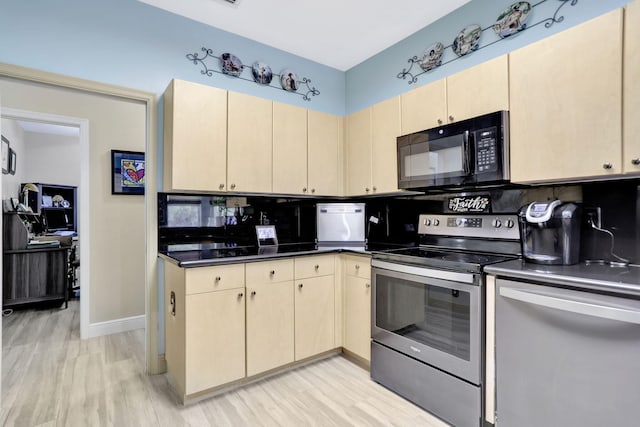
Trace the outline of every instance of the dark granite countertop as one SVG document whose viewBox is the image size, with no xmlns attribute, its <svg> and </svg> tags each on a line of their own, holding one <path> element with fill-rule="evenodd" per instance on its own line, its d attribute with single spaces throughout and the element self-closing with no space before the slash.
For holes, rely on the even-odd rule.
<svg viewBox="0 0 640 427">
<path fill-rule="evenodd" d="M 484 268 L 485 272 L 501 277 L 528 280 L 535 282 L 574 288 L 608 293 L 629 295 L 640 299 L 640 266 L 633 265 L 624 267 L 611 266 L 607 264 L 593 264 L 581 263 L 573 265 L 544 265 L 528 263 L 523 260 L 512 260 L 491 265 Z"/>
<path fill-rule="evenodd" d="M 266 259 L 332 253 L 347 252 L 368 255 L 375 251 L 401 247 L 397 244 L 381 243 L 372 243 L 365 246 L 355 247 L 319 247 L 314 243 L 297 243 L 281 244 L 275 247 L 239 246 L 216 243 L 179 243 L 160 246 L 159 256 L 184 268 L 256 261 Z"/>
</svg>

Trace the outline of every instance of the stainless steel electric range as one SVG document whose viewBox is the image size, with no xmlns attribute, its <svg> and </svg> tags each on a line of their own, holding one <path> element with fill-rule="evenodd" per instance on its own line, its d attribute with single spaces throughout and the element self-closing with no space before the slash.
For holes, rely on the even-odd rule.
<svg viewBox="0 0 640 427">
<path fill-rule="evenodd" d="M 372 325 L 371 378 L 417 404 L 447 422 L 459 427 L 471 426 L 477 427 L 483 424 L 484 381 L 485 283 L 483 266 L 517 258 L 520 251 L 519 234 L 516 215 L 419 215 L 420 246 L 372 253 Z"/>
</svg>

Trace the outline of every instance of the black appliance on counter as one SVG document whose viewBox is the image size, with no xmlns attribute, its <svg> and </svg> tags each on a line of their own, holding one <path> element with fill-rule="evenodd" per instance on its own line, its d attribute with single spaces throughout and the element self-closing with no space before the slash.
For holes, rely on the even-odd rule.
<svg viewBox="0 0 640 427">
<path fill-rule="evenodd" d="M 566 265 L 579 263 L 580 249 L 581 221 L 581 208 L 575 203 L 564 203 L 558 200 L 542 202 L 533 202 L 522 207 L 518 214 L 522 248 L 522 253 L 525 261 L 541 264 Z"/>
<path fill-rule="evenodd" d="M 426 188 L 474 186 L 488 184 L 508 183 L 510 178 L 509 159 L 509 115 L 507 111 L 500 111 L 490 114 L 402 136 L 397 138 L 398 163 L 398 188 L 418 190 Z"/>
<path fill-rule="evenodd" d="M 518 258 L 520 247 L 516 214 L 452 214 L 448 215 L 420 215 L 418 226 L 420 245 L 413 248 L 374 252 L 372 258 L 372 319 L 371 374 L 372 379 L 410 400 L 447 422 L 459 427 L 477 427 L 483 424 L 484 403 L 485 276 L 483 269 L 486 265 Z"/>
</svg>

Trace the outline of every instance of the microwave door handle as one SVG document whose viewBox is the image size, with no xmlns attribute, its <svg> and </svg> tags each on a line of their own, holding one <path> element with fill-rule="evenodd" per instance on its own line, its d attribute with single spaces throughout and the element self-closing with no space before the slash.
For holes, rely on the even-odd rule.
<svg viewBox="0 0 640 427">
<path fill-rule="evenodd" d="M 471 140 L 470 142 L 471 137 L 469 131 L 465 131 L 463 134 L 463 148 L 462 157 L 463 169 L 465 176 L 470 176 L 473 172 L 471 168 L 472 167 L 472 163 L 471 159 L 472 155 L 471 150 Z"/>
</svg>

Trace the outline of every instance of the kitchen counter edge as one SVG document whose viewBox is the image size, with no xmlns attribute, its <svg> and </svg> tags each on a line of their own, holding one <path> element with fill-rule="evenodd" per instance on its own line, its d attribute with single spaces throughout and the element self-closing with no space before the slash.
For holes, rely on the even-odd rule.
<svg viewBox="0 0 640 427">
<path fill-rule="evenodd" d="M 513 260 L 486 266 L 483 270 L 489 274 L 505 278 L 523 279 L 528 281 L 574 288 L 583 290 L 628 295 L 640 299 L 640 268 L 635 266 L 619 268 L 620 267 L 597 266 L 581 264 L 566 266 L 549 266 L 526 263 L 520 260 Z M 606 272 L 608 268 L 611 276 L 606 278 Z"/>
<path fill-rule="evenodd" d="M 241 263 L 270 260 L 268 259 L 287 258 L 314 255 L 319 255 L 335 253 L 345 253 L 364 256 L 370 256 L 372 252 L 366 250 L 343 248 L 320 248 L 313 250 L 284 253 L 254 255 L 223 258 L 197 260 L 191 261 L 180 261 L 166 254 L 162 253 L 157 254 L 159 258 L 184 268 L 189 268 Z"/>
</svg>

